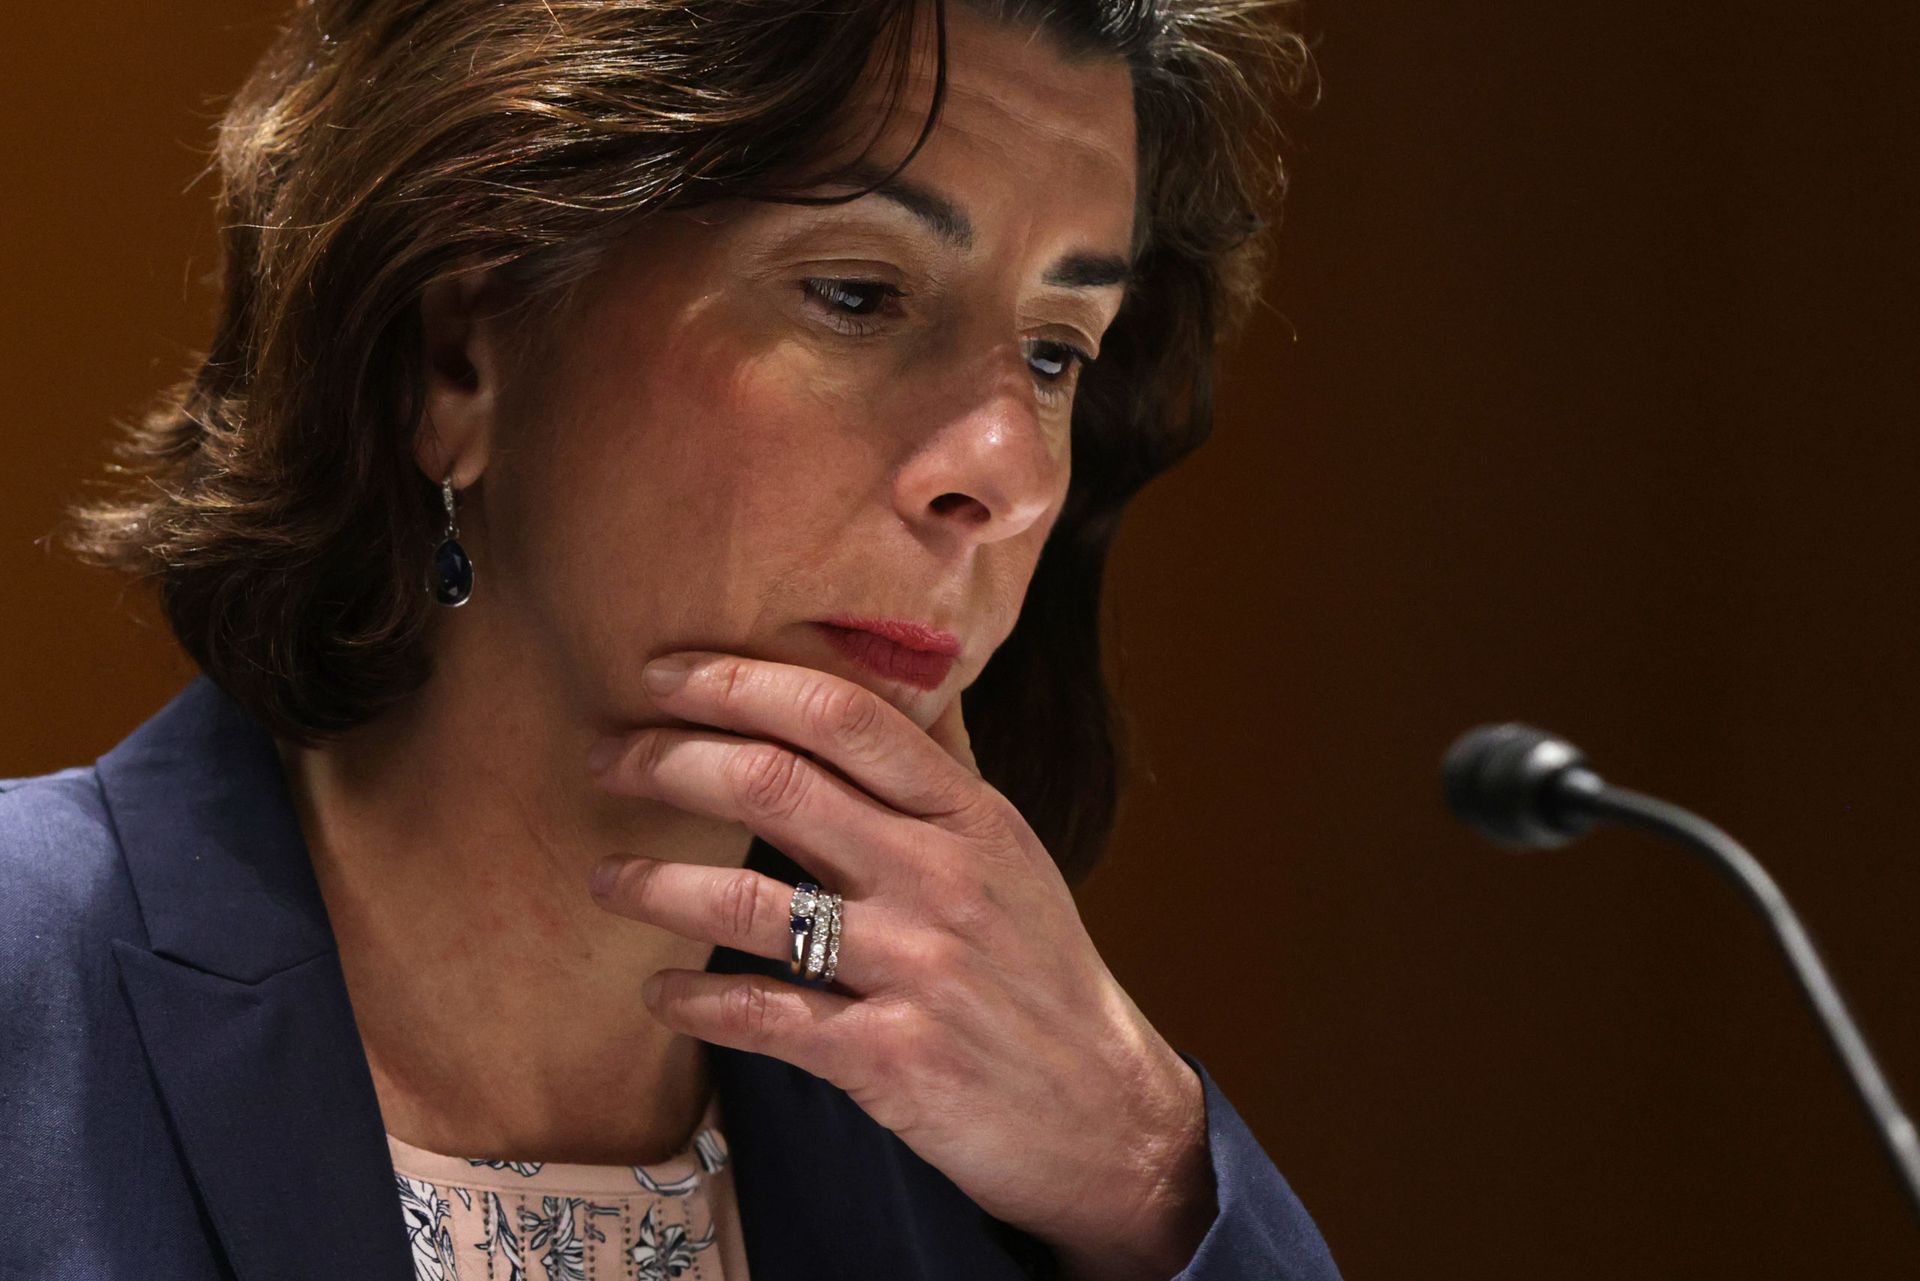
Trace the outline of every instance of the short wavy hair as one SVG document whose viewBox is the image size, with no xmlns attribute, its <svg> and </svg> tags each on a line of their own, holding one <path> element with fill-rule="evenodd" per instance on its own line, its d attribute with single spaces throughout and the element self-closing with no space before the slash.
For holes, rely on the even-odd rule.
<svg viewBox="0 0 1920 1281">
<path fill-rule="evenodd" d="M 426 568 L 441 515 L 437 491 L 411 460 L 424 389 L 419 299 L 430 285 L 473 268 L 495 268 L 527 304 L 554 303 L 647 214 L 734 198 L 827 204 L 864 194 L 805 198 L 796 186 L 871 59 L 894 69 L 894 105 L 925 9 L 915 0 L 311 0 L 299 7 L 226 110 L 217 133 L 223 298 L 211 344 L 196 370 L 116 440 L 103 493 L 68 508 L 59 542 L 78 557 L 155 585 L 169 627 L 198 666 L 275 734 L 306 745 L 375 717 L 428 679 Z M 1036 567 L 1018 623 L 963 699 L 981 772 L 1021 810 L 1072 883 L 1100 860 L 1117 816 L 1128 733 L 1103 675 L 1099 602 L 1109 547 L 1128 499 L 1211 434 L 1215 347 L 1238 332 L 1256 301 L 1286 182 L 1279 108 L 1301 100 L 1312 66 L 1289 0 L 959 0 L 992 19 L 1046 32 L 1066 57 L 1118 57 L 1132 69 L 1140 164 L 1133 279 L 1097 362 L 1083 369 L 1073 410 L 1071 489 Z M 934 0 L 936 91 L 914 153 L 937 122 L 946 84 L 946 2 Z"/>
</svg>

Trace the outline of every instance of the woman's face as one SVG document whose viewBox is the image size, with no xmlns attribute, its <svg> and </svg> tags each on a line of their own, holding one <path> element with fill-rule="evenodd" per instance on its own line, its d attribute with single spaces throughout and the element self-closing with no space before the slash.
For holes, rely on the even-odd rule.
<svg viewBox="0 0 1920 1281">
<path fill-rule="evenodd" d="M 456 465 L 484 476 L 460 523 L 478 571 L 474 599 L 444 626 L 483 627 L 516 664 L 539 663 L 582 717 L 614 721 L 648 706 L 637 677 L 647 659 L 675 649 L 714 649 L 830 670 L 874 689 L 924 728 L 975 678 L 1014 626 L 1030 577 L 1068 489 L 1075 350 L 1094 355 L 1121 302 L 1135 207 L 1135 128 L 1129 74 L 1120 61 L 1063 62 L 1049 43 L 949 7 L 949 82 L 942 120 L 891 196 L 874 194 L 835 207 L 739 202 L 659 217 L 618 248 L 560 319 L 543 359 L 512 371 L 488 400 L 488 427 Z M 843 652 L 817 622 L 837 616 L 901 620 L 952 633 L 961 648 L 949 671 L 916 681 L 878 674 Z M 930 49 L 870 156 L 889 168 L 912 146 L 932 94 Z M 857 120 L 877 122 L 885 91 L 873 84 L 856 101 Z"/>
</svg>

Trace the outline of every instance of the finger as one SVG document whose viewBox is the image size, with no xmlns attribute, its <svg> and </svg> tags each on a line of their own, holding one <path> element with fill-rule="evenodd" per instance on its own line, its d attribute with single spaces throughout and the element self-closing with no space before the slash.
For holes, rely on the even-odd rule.
<svg viewBox="0 0 1920 1281">
<path fill-rule="evenodd" d="M 676 934 L 773 959 L 786 960 L 791 956 L 791 918 L 792 886 L 748 868 L 715 867 L 635 857 L 616 863 L 607 882 L 593 884 L 595 901 L 611 912 L 660 926 Z M 876 974 L 883 969 L 898 927 L 888 921 L 885 908 L 869 902 L 842 902 L 842 934 L 858 937 L 859 947 L 846 949 L 836 969 L 835 982 L 857 991 L 867 991 Z"/>
<path fill-rule="evenodd" d="M 629 736 L 624 752 L 599 776 L 600 785 L 614 792 L 658 799 L 681 809 L 739 823 L 787 854 L 830 889 L 864 896 L 896 882 L 899 864 L 924 861 L 926 825 L 889 810 L 834 773 L 783 744 L 706 731 L 651 727 Z"/>
<path fill-rule="evenodd" d="M 664 969 L 652 975 L 642 989 L 643 1000 L 659 1020 L 670 1028 L 719 1045 L 779 1058 L 832 1083 L 841 1079 L 841 1065 L 849 1059 L 851 1032 L 857 1023 L 855 998 L 790 983 L 765 975 L 728 975 L 682 969 Z"/>
<path fill-rule="evenodd" d="M 971 831 L 992 807 L 995 793 L 894 706 L 864 686 L 818 669 L 708 652 L 683 653 L 690 664 L 680 685 L 672 691 L 652 690 L 658 704 L 676 716 L 738 733 L 779 739 L 826 762 L 879 801 L 897 812 L 959 831 Z"/>
</svg>

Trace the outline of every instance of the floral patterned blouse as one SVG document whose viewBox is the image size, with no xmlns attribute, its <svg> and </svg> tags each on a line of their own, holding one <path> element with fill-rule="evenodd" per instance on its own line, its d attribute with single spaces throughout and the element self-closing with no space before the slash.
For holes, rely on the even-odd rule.
<svg viewBox="0 0 1920 1281">
<path fill-rule="evenodd" d="M 456 1157 L 427 1151 L 387 1135 L 417 1281 L 748 1281 L 726 1144 L 719 1128 L 717 1095 L 709 1103 L 688 1147 L 662 1162 L 641 1166 L 519 1162 Z"/>
</svg>

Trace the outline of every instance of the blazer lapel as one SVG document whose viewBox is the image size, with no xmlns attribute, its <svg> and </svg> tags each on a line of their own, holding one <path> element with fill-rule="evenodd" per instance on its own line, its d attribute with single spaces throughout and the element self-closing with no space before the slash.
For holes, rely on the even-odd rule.
<svg viewBox="0 0 1920 1281">
<path fill-rule="evenodd" d="M 126 994 L 160 1095 L 213 1227 L 239 1281 L 334 1275 L 385 1281 L 412 1281 L 410 1251 L 371 1075 L 354 1021 L 330 926 L 270 736 L 203 675 L 97 763 L 99 776 L 148 932 L 148 947 L 114 941 Z"/>
</svg>

